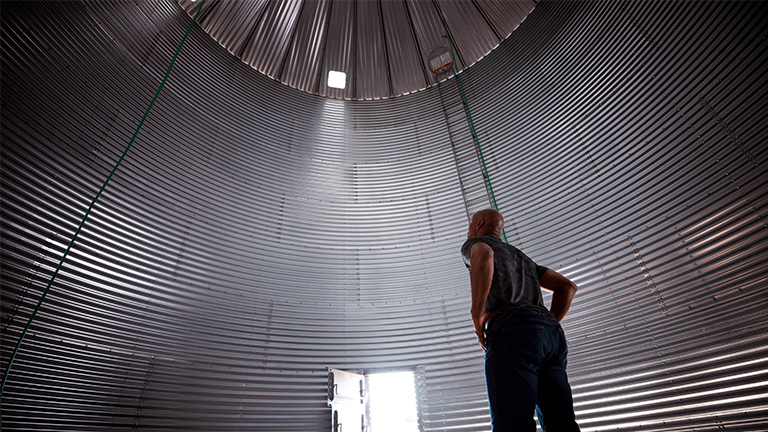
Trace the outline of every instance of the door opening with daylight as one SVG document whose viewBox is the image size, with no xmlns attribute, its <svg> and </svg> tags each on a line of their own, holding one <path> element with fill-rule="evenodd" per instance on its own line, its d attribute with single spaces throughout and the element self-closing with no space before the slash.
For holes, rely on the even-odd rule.
<svg viewBox="0 0 768 432">
<path fill-rule="evenodd" d="M 414 371 L 404 371 L 358 374 L 329 368 L 328 393 L 328 404 L 332 410 L 332 432 L 362 431 L 367 432 L 421 432 Z"/>
</svg>

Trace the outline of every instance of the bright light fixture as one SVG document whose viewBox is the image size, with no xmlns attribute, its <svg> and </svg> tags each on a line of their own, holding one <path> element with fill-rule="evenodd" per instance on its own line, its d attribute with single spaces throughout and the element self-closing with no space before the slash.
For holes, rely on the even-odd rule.
<svg viewBox="0 0 768 432">
<path fill-rule="evenodd" d="M 346 73 L 342 72 L 330 70 L 328 76 L 328 87 L 343 89 L 346 87 Z"/>
<path fill-rule="evenodd" d="M 414 375 L 410 370 L 403 372 L 393 372 L 372 374 L 368 375 L 369 383 L 369 396 L 371 432 L 419 432 L 417 415 Z"/>
</svg>

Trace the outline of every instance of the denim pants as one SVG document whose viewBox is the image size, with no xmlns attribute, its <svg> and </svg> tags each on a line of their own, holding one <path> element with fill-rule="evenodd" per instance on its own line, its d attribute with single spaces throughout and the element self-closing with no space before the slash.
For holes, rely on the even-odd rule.
<svg viewBox="0 0 768 432">
<path fill-rule="evenodd" d="M 510 315 L 500 328 L 487 332 L 487 350 L 485 354 L 485 369 L 493 432 L 535 431 L 534 411 L 537 404 L 545 432 L 563 432 L 580 431 L 575 419 L 571 389 L 566 376 L 567 346 L 563 330 L 552 314 L 544 314 L 529 309 L 521 308 Z"/>
</svg>

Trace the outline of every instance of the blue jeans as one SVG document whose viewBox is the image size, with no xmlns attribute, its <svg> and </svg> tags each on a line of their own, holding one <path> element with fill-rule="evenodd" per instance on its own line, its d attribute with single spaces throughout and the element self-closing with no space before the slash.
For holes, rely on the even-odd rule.
<svg viewBox="0 0 768 432">
<path fill-rule="evenodd" d="M 485 369 L 493 432 L 535 431 L 534 410 L 538 406 L 544 429 L 548 432 L 563 432 L 580 431 L 575 419 L 571 389 L 566 376 L 567 346 L 563 329 L 552 314 L 543 314 L 530 309 L 521 308 L 511 314 L 499 329 L 488 331 L 486 336 L 488 349 L 485 354 Z"/>
</svg>

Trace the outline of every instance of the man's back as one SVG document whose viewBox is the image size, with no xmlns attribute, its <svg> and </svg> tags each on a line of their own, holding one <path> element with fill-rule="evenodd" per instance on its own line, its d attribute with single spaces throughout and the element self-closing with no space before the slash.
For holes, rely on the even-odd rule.
<svg viewBox="0 0 768 432">
<path fill-rule="evenodd" d="M 539 281 L 548 268 L 539 265 L 517 248 L 504 242 L 499 238 L 492 235 L 485 235 L 467 240 L 462 247 L 462 255 L 466 265 L 470 267 L 470 252 L 473 245 L 479 242 L 487 244 L 493 251 L 494 268 L 491 288 L 485 306 L 488 311 L 498 313 L 496 321 L 507 312 L 520 307 L 528 307 L 533 308 L 542 313 L 549 313 L 544 304 Z M 491 325 L 497 325 L 493 321 Z"/>
</svg>

